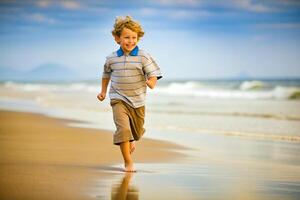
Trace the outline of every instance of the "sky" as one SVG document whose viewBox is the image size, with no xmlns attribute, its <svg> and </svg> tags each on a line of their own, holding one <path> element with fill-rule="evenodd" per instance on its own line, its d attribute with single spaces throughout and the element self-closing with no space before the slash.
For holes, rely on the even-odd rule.
<svg viewBox="0 0 300 200">
<path fill-rule="evenodd" d="M 106 56 L 119 48 L 113 39 L 111 32 L 115 17 L 129 15 L 142 24 L 145 34 L 138 45 L 152 55 L 161 68 L 166 79 L 196 79 L 233 78 L 246 77 L 257 78 L 300 77 L 300 0 L 215 0 L 131 0 L 127 1 L 105 0 L 68 1 L 28 0 L 0 0 L 0 68 L 7 68 L 17 70 L 29 70 L 50 63 L 65 66 L 93 79 L 98 79 L 101 75 Z"/>
</svg>

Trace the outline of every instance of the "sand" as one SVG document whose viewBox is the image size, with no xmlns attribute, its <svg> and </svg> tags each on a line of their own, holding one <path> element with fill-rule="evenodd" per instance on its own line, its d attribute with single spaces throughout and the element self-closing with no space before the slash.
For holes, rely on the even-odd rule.
<svg viewBox="0 0 300 200">
<path fill-rule="evenodd" d="M 71 121 L 52 118 L 38 114 L 4 111 L 0 111 L 0 187 L 0 199 L 45 199 L 95 199 L 95 196 L 90 195 L 94 190 L 101 191 L 101 185 L 97 184 L 99 180 L 104 180 L 116 173 L 121 173 L 122 159 L 118 146 L 112 145 L 112 133 L 107 131 L 73 127 L 66 125 Z M 154 163 L 171 162 L 181 158 L 183 155 L 175 151 L 182 147 L 171 143 L 143 138 L 142 140 L 137 143 L 137 148 L 134 154 L 134 159 L 136 163 Z M 103 199 L 99 195 L 97 199 Z M 120 167 L 114 167 L 119 164 Z"/>
</svg>

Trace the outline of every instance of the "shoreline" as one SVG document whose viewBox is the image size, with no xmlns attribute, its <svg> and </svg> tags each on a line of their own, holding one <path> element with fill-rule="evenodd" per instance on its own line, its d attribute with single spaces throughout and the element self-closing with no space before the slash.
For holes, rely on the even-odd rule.
<svg viewBox="0 0 300 200">
<path fill-rule="evenodd" d="M 123 173 L 119 167 L 112 167 L 118 164 L 123 165 L 121 153 L 118 147 L 112 143 L 112 133 L 108 131 L 67 126 L 73 120 L 66 120 L 50 117 L 40 114 L 0 110 L 0 122 L 1 126 L 0 133 L 0 171 L 1 176 L 0 181 L 0 196 L 5 199 L 88 199 L 86 191 L 90 191 L 94 180 L 105 180 L 117 173 Z M 137 144 L 137 148 L 133 156 L 135 163 L 150 163 L 173 162 L 183 157 L 184 155 L 175 151 L 184 148 L 169 142 L 155 140 L 146 138 L 142 138 Z M 137 174 L 139 170 L 137 167 Z"/>
</svg>

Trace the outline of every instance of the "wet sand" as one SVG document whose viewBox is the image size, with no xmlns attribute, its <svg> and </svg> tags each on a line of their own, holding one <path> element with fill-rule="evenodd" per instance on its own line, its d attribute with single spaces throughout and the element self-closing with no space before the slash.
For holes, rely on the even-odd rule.
<svg viewBox="0 0 300 200">
<path fill-rule="evenodd" d="M 0 179 L 0 199 L 106 199 L 102 194 L 106 194 L 111 192 L 103 191 L 106 187 L 100 184 L 105 184 L 105 179 L 110 180 L 116 173 L 122 176 L 122 158 L 118 147 L 112 144 L 112 133 L 107 131 L 102 131 L 94 129 L 68 127 L 67 123 L 72 121 L 52 118 L 43 115 L 19 112 L 0 111 Z M 166 142 L 144 138 L 137 143 L 137 148 L 134 154 L 135 163 L 154 163 L 171 162 L 181 158 L 183 155 L 175 151 L 180 149 L 180 146 Z M 125 197 L 129 191 L 123 187 L 118 188 L 122 190 L 117 194 Z M 125 184 L 132 175 L 124 175 Z M 112 192 L 112 198 L 117 195 Z M 138 164 L 136 169 L 139 171 Z M 100 194 L 95 196 L 91 194 Z M 124 190 L 126 194 L 122 194 Z"/>
</svg>

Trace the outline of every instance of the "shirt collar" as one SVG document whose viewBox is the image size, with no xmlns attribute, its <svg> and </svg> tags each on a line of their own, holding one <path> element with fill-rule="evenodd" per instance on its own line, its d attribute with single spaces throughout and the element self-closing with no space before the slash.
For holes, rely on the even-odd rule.
<svg viewBox="0 0 300 200">
<path fill-rule="evenodd" d="M 129 55 L 133 56 L 137 56 L 138 54 L 139 49 L 137 45 L 130 53 Z M 124 52 L 121 47 L 117 50 L 117 54 L 119 58 L 120 57 L 124 55 Z"/>
</svg>

